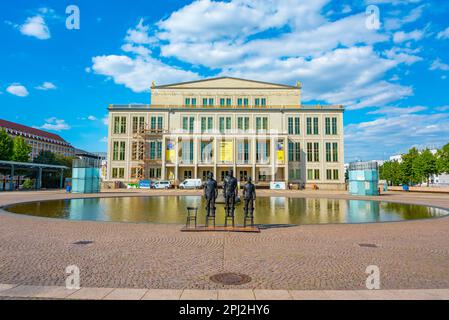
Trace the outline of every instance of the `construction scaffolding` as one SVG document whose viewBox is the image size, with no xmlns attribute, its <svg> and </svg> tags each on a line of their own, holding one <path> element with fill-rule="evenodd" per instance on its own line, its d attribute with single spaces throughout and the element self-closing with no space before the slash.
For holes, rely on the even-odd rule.
<svg viewBox="0 0 449 320">
<path fill-rule="evenodd" d="M 132 143 L 132 161 L 139 161 L 139 166 L 131 168 L 131 177 L 135 180 L 161 179 L 163 138 L 167 131 L 159 128 L 153 124 L 145 124 L 139 126 L 134 135 L 134 139 Z"/>
</svg>

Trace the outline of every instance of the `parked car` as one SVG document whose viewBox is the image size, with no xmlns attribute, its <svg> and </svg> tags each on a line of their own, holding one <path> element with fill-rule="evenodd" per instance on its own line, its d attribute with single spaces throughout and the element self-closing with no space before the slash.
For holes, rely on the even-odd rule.
<svg viewBox="0 0 449 320">
<path fill-rule="evenodd" d="M 162 180 L 160 181 L 156 181 L 152 186 L 152 188 L 157 189 L 167 189 L 171 188 L 171 182 L 166 180 Z"/>
<path fill-rule="evenodd" d="M 202 183 L 201 179 L 187 179 L 182 182 L 181 183 L 179 186 L 180 189 L 198 189 L 202 187 Z"/>
</svg>

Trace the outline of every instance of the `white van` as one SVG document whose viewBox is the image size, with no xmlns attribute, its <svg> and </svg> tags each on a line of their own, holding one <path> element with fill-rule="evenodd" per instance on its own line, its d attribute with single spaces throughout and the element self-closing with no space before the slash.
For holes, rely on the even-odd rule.
<svg viewBox="0 0 449 320">
<path fill-rule="evenodd" d="M 201 179 L 187 179 L 180 183 L 179 188 L 182 189 L 198 189 L 202 187 L 202 183 Z"/>
<path fill-rule="evenodd" d="M 171 188 L 171 184 L 170 181 L 164 180 L 160 180 L 162 181 L 156 181 L 152 187 L 155 189 L 167 189 Z"/>
</svg>

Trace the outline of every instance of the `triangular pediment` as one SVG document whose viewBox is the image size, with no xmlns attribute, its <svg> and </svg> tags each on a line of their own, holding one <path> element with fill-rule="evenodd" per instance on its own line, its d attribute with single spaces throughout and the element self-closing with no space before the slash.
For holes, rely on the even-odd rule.
<svg viewBox="0 0 449 320">
<path fill-rule="evenodd" d="M 179 83 L 170 84 L 166 85 L 156 86 L 156 88 L 163 89 L 228 89 L 295 89 L 299 89 L 296 87 L 279 84 L 270 83 L 261 81 L 257 81 L 244 79 L 229 77 L 221 77 L 219 78 L 212 78 L 194 81 Z"/>
</svg>

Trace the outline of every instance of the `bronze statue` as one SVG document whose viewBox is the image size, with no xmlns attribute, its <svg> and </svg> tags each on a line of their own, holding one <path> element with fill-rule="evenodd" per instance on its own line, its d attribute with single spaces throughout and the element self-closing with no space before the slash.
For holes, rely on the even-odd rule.
<svg viewBox="0 0 449 320">
<path fill-rule="evenodd" d="M 244 207 L 244 211 L 245 217 L 251 217 L 252 219 L 254 212 L 254 202 L 256 199 L 256 190 L 255 186 L 252 182 L 252 181 L 251 177 L 248 177 L 247 182 L 243 188 L 243 197 L 245 202 Z"/>
<path fill-rule="evenodd" d="M 234 215 L 236 199 L 238 194 L 237 184 L 238 185 L 237 179 L 233 176 L 233 171 L 234 170 L 230 169 L 227 176 L 225 177 L 223 185 L 223 190 L 225 201 L 225 206 L 226 216 L 229 217 L 233 217 Z"/>
<path fill-rule="evenodd" d="M 204 186 L 204 194 L 206 201 L 206 208 L 207 216 L 210 217 L 212 212 L 212 218 L 213 216 L 214 218 L 216 209 L 215 204 L 216 199 L 218 195 L 218 188 L 216 180 L 213 179 L 213 175 L 214 174 L 210 173 L 208 175 L 208 179 Z"/>
</svg>

